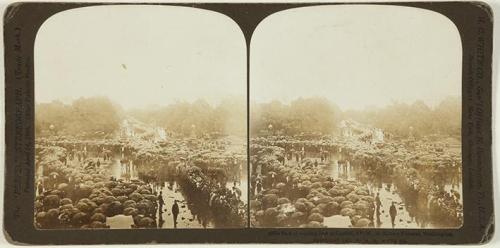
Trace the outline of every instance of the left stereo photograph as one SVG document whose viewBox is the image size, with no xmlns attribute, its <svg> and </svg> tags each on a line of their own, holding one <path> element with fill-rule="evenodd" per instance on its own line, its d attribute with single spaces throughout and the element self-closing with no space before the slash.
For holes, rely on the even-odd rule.
<svg viewBox="0 0 500 248">
<path fill-rule="evenodd" d="M 52 16 L 43 23 L 36 36 L 34 49 L 35 127 L 34 224 L 37 229 L 65 229 L 98 228 L 122 229 L 145 228 L 247 228 L 247 84 L 246 45 L 244 36 L 238 25 L 229 17 L 213 11 L 177 6 L 124 6 L 93 6 L 62 11 Z"/>
</svg>

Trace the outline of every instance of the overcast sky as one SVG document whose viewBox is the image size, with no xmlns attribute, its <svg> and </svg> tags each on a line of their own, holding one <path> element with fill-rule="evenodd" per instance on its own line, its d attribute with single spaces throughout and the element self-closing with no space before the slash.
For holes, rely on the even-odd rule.
<svg viewBox="0 0 500 248">
<path fill-rule="evenodd" d="M 66 11 L 54 15 L 45 22 L 37 35 L 35 46 L 35 98 L 37 103 L 58 100 L 68 102 L 83 96 L 106 96 L 126 108 L 143 107 L 149 105 L 165 105 L 180 100 L 192 101 L 202 97 L 213 104 L 227 96 L 237 96 L 246 97 L 246 49 L 244 37 L 238 26 L 229 18 L 219 13 L 192 8 L 161 6 L 103 6 L 89 7 Z"/>
<path fill-rule="evenodd" d="M 359 109 L 368 106 L 383 106 L 394 100 L 410 102 L 420 99 L 432 106 L 447 96 L 461 96 L 461 47 L 458 30 L 446 17 L 434 12 L 407 7 L 363 5 L 337 6 L 299 8 L 276 13 L 265 19 L 257 28 L 251 41 L 251 100 L 258 102 L 277 100 L 288 102 L 299 97 L 321 96 L 330 99 L 344 109 Z M 151 105 L 164 105 L 180 100 L 192 101 L 201 97 L 215 104 L 224 96 L 246 96 L 246 53 L 244 37 L 240 29 L 230 18 L 214 12 L 192 8 L 164 6 L 103 6 L 83 8 L 61 12 L 48 19 L 38 33 L 35 45 L 35 97 L 37 102 L 47 102 L 58 99 L 67 102 L 83 96 L 107 96 L 127 109 Z"/>
<path fill-rule="evenodd" d="M 366 6 L 352 6 L 328 6 L 299 8 L 276 13 L 267 18 L 257 27 L 251 42 L 251 100 L 257 102 L 267 102 L 273 100 L 288 102 L 299 97 L 321 96 L 329 99 L 339 105 L 343 110 L 352 109 L 361 109 L 367 106 L 385 106 L 393 101 L 410 102 L 420 99 L 433 106 L 447 96 L 461 96 L 461 74 L 462 50 L 458 30 L 450 20 L 437 13 L 420 9 L 406 7 L 365 5 Z"/>
</svg>

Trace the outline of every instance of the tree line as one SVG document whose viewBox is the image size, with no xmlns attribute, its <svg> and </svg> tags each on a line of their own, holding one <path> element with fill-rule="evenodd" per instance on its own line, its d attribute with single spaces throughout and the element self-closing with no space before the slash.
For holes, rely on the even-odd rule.
<svg viewBox="0 0 500 248">
<path fill-rule="evenodd" d="M 216 105 L 212 105 L 203 100 L 199 100 L 192 102 L 178 102 L 162 107 L 124 111 L 119 105 L 115 104 L 105 97 L 79 98 L 70 104 L 57 101 L 36 104 L 35 119 L 35 130 L 37 136 L 51 135 L 78 135 L 96 137 L 111 136 L 119 131 L 121 121 L 126 114 L 142 122 L 163 128 L 168 132 L 186 136 L 194 133 L 198 135 L 212 134 L 245 136 L 247 132 L 247 111 L 245 99 L 235 98 L 226 98 Z M 259 104 L 252 104 L 250 109 L 251 113 L 250 130 L 252 136 L 267 135 L 292 135 L 311 134 L 328 135 L 337 133 L 340 120 L 350 119 L 377 127 L 396 136 L 405 137 L 409 135 L 420 136 L 435 134 L 454 135 L 460 136 L 461 130 L 461 99 L 457 97 L 450 97 L 446 98 L 434 107 L 430 107 L 422 101 L 417 101 L 411 104 L 396 102 L 381 108 L 373 108 L 362 110 L 352 110 L 344 111 L 326 98 L 299 98 L 287 104 L 277 101 Z"/>
<path fill-rule="evenodd" d="M 137 109 L 129 111 L 130 115 L 140 121 L 164 128 L 167 132 L 182 136 L 189 136 L 193 134 L 200 136 L 208 134 L 217 135 L 229 135 L 246 136 L 246 125 L 247 111 L 245 98 L 229 97 L 224 99 L 220 103 L 213 105 L 209 104 L 207 101 L 200 99 L 193 102 L 180 101 L 163 107 L 150 108 L 146 109 Z"/>
<path fill-rule="evenodd" d="M 422 101 L 416 101 L 411 104 L 395 102 L 383 108 L 377 108 L 361 111 L 346 111 L 345 116 L 354 120 L 372 125 L 399 137 L 406 137 L 410 135 L 417 137 L 431 135 L 440 135 L 461 136 L 461 124 L 462 111 L 461 98 L 457 97 L 447 97 L 434 107 L 431 108 Z"/>
<path fill-rule="evenodd" d="M 293 101 L 289 104 L 284 104 L 279 101 L 273 101 L 269 103 L 255 104 L 251 105 L 251 121 L 250 125 L 251 135 L 264 135 L 268 134 L 275 135 L 288 135 L 311 134 L 332 134 L 336 129 L 337 124 L 342 118 L 342 112 L 336 105 L 324 98 L 300 98 Z"/>
<path fill-rule="evenodd" d="M 216 105 L 211 105 L 204 100 L 199 100 L 192 102 L 178 102 L 162 107 L 152 107 L 125 111 L 118 105 L 112 102 L 106 97 L 79 98 L 70 104 L 57 101 L 36 104 L 35 127 L 37 137 L 49 135 L 72 135 L 90 137 L 99 137 L 117 135 L 120 130 L 120 126 L 125 116 L 130 116 L 141 122 L 157 127 L 164 128 L 167 132 L 182 136 L 188 136 L 194 133 L 201 136 L 206 134 L 233 135 L 246 135 L 246 124 L 247 111 L 245 99 L 234 98 L 226 98 Z"/>
<path fill-rule="evenodd" d="M 82 97 L 69 104 L 64 103 L 60 101 L 55 101 L 48 103 L 37 103 L 35 107 L 35 131 L 37 137 L 49 135 L 74 135 L 88 137 L 100 137 L 111 136 L 119 129 L 122 113 L 121 107 L 113 103 L 107 97 L 94 97 L 86 98 Z"/>
<path fill-rule="evenodd" d="M 461 132 L 461 97 L 448 97 L 442 100 L 439 104 L 432 108 L 427 105 L 422 101 L 416 101 L 412 104 L 396 102 L 384 107 L 359 110 L 353 110 L 341 111 L 340 108 L 326 98 L 300 98 L 287 104 L 276 101 L 259 104 L 253 104 L 251 108 L 251 121 L 250 128 L 252 136 L 267 135 L 298 135 L 309 134 L 328 135 L 337 133 L 340 121 L 348 119 L 371 125 L 399 137 L 421 136 L 438 134 L 460 136 Z"/>
</svg>

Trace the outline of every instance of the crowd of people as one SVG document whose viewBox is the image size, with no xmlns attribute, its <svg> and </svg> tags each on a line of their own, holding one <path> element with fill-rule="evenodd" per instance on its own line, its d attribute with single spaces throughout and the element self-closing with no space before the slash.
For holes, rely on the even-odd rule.
<svg viewBox="0 0 500 248">
<path fill-rule="evenodd" d="M 177 227 L 179 213 L 183 212 L 185 206 L 195 209 L 193 215 L 203 223 L 203 227 L 211 226 L 234 227 L 240 224 L 244 226 L 242 212 L 247 208 L 242 199 L 241 181 L 244 176 L 242 166 L 246 157 L 234 152 L 225 152 L 228 142 L 216 140 L 211 142 L 188 139 L 178 140 L 161 143 L 152 143 L 141 140 L 93 140 L 85 141 L 63 137 L 37 139 L 37 159 L 36 166 L 38 177 L 36 185 L 38 191 L 36 202 L 39 207 L 35 219 L 40 228 L 58 228 L 62 225 L 48 224 L 39 216 L 44 216 L 48 210 L 43 199 L 56 194 L 63 203 L 68 203 L 67 198 L 78 205 L 82 200 L 94 207 L 92 212 L 84 212 L 90 217 L 102 210 L 107 218 L 117 215 L 133 216 L 133 227 L 169 227 L 164 225 L 164 217 L 171 215 L 173 219 L 173 227 Z M 147 198 L 135 200 L 148 200 L 144 204 L 148 206 L 144 212 L 127 209 L 130 205 L 124 205 L 133 192 L 122 192 L 128 185 L 137 185 Z M 95 202 L 90 197 L 92 193 L 101 192 L 100 190 L 113 193 L 101 197 L 115 197 L 111 202 L 114 209 L 118 209 L 107 216 L 100 202 Z M 208 197 L 200 198 L 194 196 L 205 192 L 199 188 L 185 183 L 190 178 L 189 171 L 193 169 L 199 170 L 199 176 L 195 179 L 204 178 L 200 183 L 206 184 Z M 85 224 L 65 225 L 66 228 L 106 227 L 106 222 L 101 218 L 101 224 L 90 225 L 92 221 Z M 171 205 L 165 206 L 170 192 L 183 192 L 174 199 Z M 118 183 L 118 189 L 112 188 L 105 187 L 108 182 Z M 214 177 L 212 171 L 216 169 L 222 171 L 222 176 Z M 51 206 L 62 212 L 62 204 Z M 195 205 L 203 206 L 209 209 L 200 210 Z M 235 212 L 234 216 L 222 212 Z M 229 216 L 239 220 L 226 220 Z M 130 207 L 137 209 L 138 202 Z M 172 190 L 173 183 L 179 189 Z M 80 194 L 83 188 L 86 194 Z M 182 202 L 181 210 L 178 205 Z M 151 218 L 142 221 L 142 218 Z"/>
<path fill-rule="evenodd" d="M 382 189 L 382 180 L 393 183 L 392 193 L 400 193 L 405 202 L 388 202 L 382 212 L 388 213 L 393 227 L 397 225 L 395 220 L 399 209 L 410 211 L 410 217 L 424 212 L 436 227 L 450 227 L 461 226 L 463 210 L 459 189 L 461 178 L 461 165 L 460 152 L 452 151 L 447 144 L 425 140 L 391 140 L 390 142 L 374 143 L 361 139 L 344 139 L 337 137 L 320 136 L 312 138 L 281 136 L 265 136 L 251 139 L 251 200 L 253 225 L 262 227 L 287 225 L 292 226 L 323 226 L 322 222 L 312 224 L 308 218 L 302 222 L 284 222 L 295 214 L 307 216 L 318 214 L 327 217 L 334 215 L 345 215 L 350 217 L 352 226 L 380 226 L 380 207 L 382 203 L 375 194 Z M 338 203 L 332 199 L 339 196 L 339 191 L 330 189 L 347 183 L 352 190 L 342 191 L 344 197 L 358 190 L 367 192 L 357 196 L 368 196 L 352 211 L 345 209 L 351 205 L 359 202 L 354 196 L 355 201 L 338 197 Z M 332 201 L 340 205 L 335 212 L 321 204 L 314 203 L 318 194 L 321 199 L 330 206 L 335 206 Z M 270 206 L 264 204 L 263 200 L 277 197 L 282 203 Z M 299 210 L 294 204 L 303 202 L 304 198 L 311 203 L 309 208 Z M 275 216 L 266 215 L 266 212 L 275 214 Z M 451 189 L 445 188 L 447 184 L 451 185 Z M 359 219 L 365 219 L 359 224 Z M 278 216 L 280 221 L 276 222 Z M 274 220 L 270 222 L 267 218 Z"/>
<path fill-rule="evenodd" d="M 149 186 L 140 180 L 134 180 L 130 182 L 125 182 L 109 176 L 110 160 L 100 162 L 101 158 L 89 153 L 87 159 L 79 161 L 77 156 L 70 158 L 68 149 L 55 145 L 47 145 L 37 144 L 36 149 L 37 183 L 37 192 L 35 202 L 35 224 L 38 228 L 45 229 L 68 228 L 109 228 L 106 222 L 107 219 L 118 215 L 130 216 L 133 220 L 132 228 L 149 228 L 156 227 L 156 223 L 153 218 L 157 209 L 155 196 L 153 195 Z"/>
<path fill-rule="evenodd" d="M 334 216 L 346 216 L 353 227 L 380 227 L 383 217 L 387 215 L 393 227 L 400 225 L 402 213 L 406 213 L 421 226 L 453 227 L 460 226 L 463 220 L 463 211 L 461 191 L 461 159 L 460 149 L 456 149 L 440 139 L 421 139 L 393 140 L 375 143 L 362 139 L 346 139 L 329 136 L 303 137 L 281 136 L 252 137 L 250 144 L 250 166 L 251 174 L 249 178 L 251 225 L 259 227 L 323 227 L 329 225 L 327 218 Z M 176 227 L 186 205 L 202 227 L 242 227 L 247 225 L 246 191 L 246 141 L 236 145 L 227 139 L 199 138 L 179 138 L 161 142 L 152 142 L 140 139 L 130 140 L 109 139 L 105 140 L 78 140 L 73 137 L 56 137 L 36 139 L 36 166 L 37 172 L 35 210 L 35 222 L 39 228 L 107 228 L 106 219 L 118 215 L 132 216 L 132 227 L 143 228 L 166 227 L 164 217 L 172 216 L 172 227 Z M 401 196 L 399 201 L 388 201 L 377 195 L 387 186 L 387 192 Z M 175 195 L 178 189 L 183 195 Z M 118 174 L 113 169 L 117 165 Z"/>
</svg>

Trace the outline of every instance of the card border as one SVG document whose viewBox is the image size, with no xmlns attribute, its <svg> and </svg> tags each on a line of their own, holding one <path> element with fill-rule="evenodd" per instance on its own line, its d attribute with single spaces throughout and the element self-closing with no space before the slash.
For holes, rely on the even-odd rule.
<svg viewBox="0 0 500 248">
<path fill-rule="evenodd" d="M 436 244 L 480 244 L 488 242 L 492 238 L 494 227 L 492 165 L 492 68 L 493 16 L 491 8 L 483 2 L 421 2 L 357 3 L 108 3 L 50 3 L 20 2 L 9 5 L 4 14 L 5 110 L 5 145 L 4 233 L 8 241 L 15 244 L 134 244 L 157 243 L 359 243 Z M 256 27 L 265 17 L 282 10 L 301 7 L 327 5 L 386 5 L 416 7 L 441 13 L 452 21 L 458 28 L 462 43 L 462 137 L 464 224 L 460 229 L 363 229 L 330 228 L 312 229 L 288 228 L 192 229 L 74 230 L 38 230 L 33 226 L 34 172 L 34 41 L 38 30 L 44 21 L 58 12 L 81 7 L 111 5 L 139 5 L 183 6 L 215 11 L 224 14 L 234 20 L 243 31 L 247 44 L 247 104 L 249 100 L 249 78 L 250 74 L 249 47 L 251 36 Z M 247 119 L 247 137 L 249 138 L 249 123 Z M 251 113 L 247 105 L 247 116 Z"/>
</svg>

